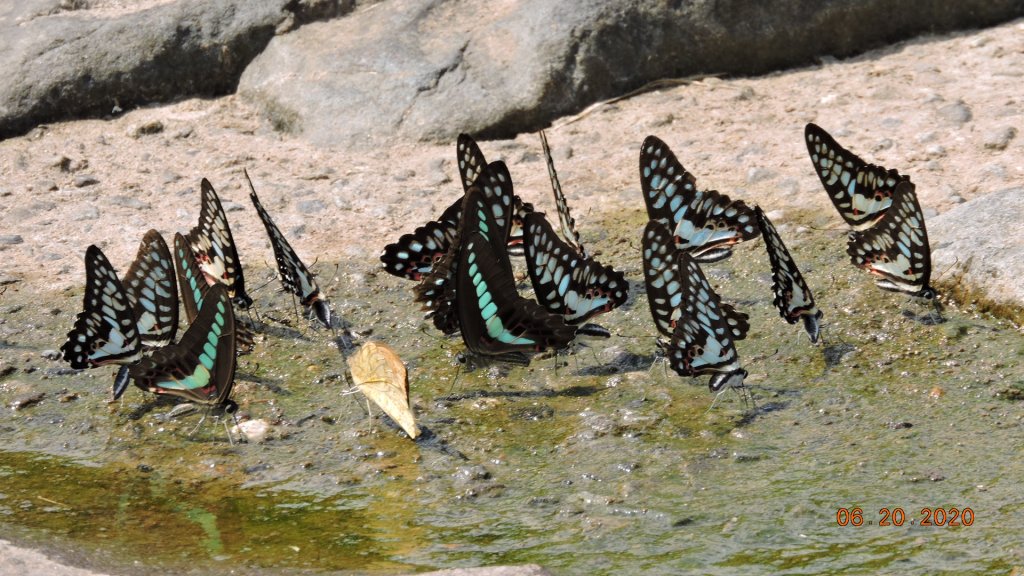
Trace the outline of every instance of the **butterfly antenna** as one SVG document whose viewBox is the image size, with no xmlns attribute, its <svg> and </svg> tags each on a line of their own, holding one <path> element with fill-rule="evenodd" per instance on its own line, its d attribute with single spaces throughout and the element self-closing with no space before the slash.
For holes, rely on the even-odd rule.
<svg viewBox="0 0 1024 576">
<path fill-rule="evenodd" d="M 959 263 L 959 258 L 960 257 L 956 256 L 953 263 L 950 264 L 936 279 L 937 282 L 940 279 L 952 269 Z"/>
</svg>

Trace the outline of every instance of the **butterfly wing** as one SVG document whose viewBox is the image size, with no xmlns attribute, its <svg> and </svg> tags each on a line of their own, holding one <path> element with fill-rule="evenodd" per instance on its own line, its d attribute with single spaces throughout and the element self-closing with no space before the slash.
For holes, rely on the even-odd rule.
<svg viewBox="0 0 1024 576">
<path fill-rule="evenodd" d="M 642 240 L 642 246 L 646 292 L 653 320 L 658 331 L 667 337 L 671 337 L 679 317 L 683 295 L 681 278 L 675 264 L 675 247 L 672 234 L 660 220 L 650 220 L 644 230 Z"/>
<path fill-rule="evenodd" d="M 457 160 L 460 177 L 464 192 L 468 191 L 469 188 L 475 184 L 480 175 L 488 164 L 478 145 L 472 137 L 463 133 L 458 135 L 457 140 Z"/>
<path fill-rule="evenodd" d="M 655 136 L 648 136 L 642 145 L 640 157 L 640 172 L 642 192 L 650 220 L 659 220 L 673 231 L 676 247 L 690 253 L 700 262 L 712 262 L 724 259 L 731 255 L 731 245 L 757 237 L 758 232 L 753 211 L 742 201 L 733 201 L 727 196 L 713 190 L 697 191 L 695 178 L 681 164 L 667 145 Z"/>
<path fill-rule="evenodd" d="M 134 261 L 129 268 L 122 281 L 126 294 L 133 307 L 142 344 L 149 347 L 158 347 L 168 345 L 174 341 L 178 326 L 178 291 L 173 259 L 166 243 L 160 234 L 155 230 L 149 230 L 144 237 Z"/>
<path fill-rule="evenodd" d="M 398 355 L 388 346 L 379 342 L 368 342 L 348 359 L 354 381 L 362 393 L 377 405 L 414 440 L 419 434 L 410 402 L 407 372 L 404 364 Z"/>
<path fill-rule="evenodd" d="M 78 314 L 74 325 L 61 349 L 63 357 L 73 368 L 88 368 L 110 364 L 130 364 L 142 357 L 142 344 L 131 303 L 115 271 L 101 250 L 93 244 L 87 248 L 85 259 L 86 283 L 83 299 L 83 311 Z"/>
<path fill-rule="evenodd" d="M 722 303 L 718 294 L 714 292 L 696 261 L 685 252 L 676 252 L 676 264 L 682 283 L 682 309 L 667 350 L 671 366 L 679 375 L 696 376 L 711 373 L 717 374 L 711 382 L 712 391 L 727 383 L 736 386 L 742 383 L 742 378 L 724 380 L 717 375 L 746 375 L 740 366 L 734 342 L 745 338 L 749 329 L 748 316 L 738 312 L 729 305 Z"/>
<path fill-rule="evenodd" d="M 502 255 L 501 266 L 511 275 L 511 263 L 505 250 L 512 224 L 514 194 L 510 175 L 504 163 L 499 161 L 491 164 L 479 174 L 476 184 L 466 194 L 463 200 L 462 217 L 457 234 L 444 256 L 432 266 L 432 270 L 414 290 L 416 302 L 421 302 L 435 326 L 445 334 L 453 334 L 460 328 L 455 311 L 456 278 L 458 273 L 458 258 L 462 239 L 468 230 L 480 230 L 493 244 L 497 253 Z M 472 213 L 467 213 L 467 206 L 471 207 Z"/>
<path fill-rule="evenodd" d="M 575 222 L 570 213 L 566 199 L 563 193 L 545 133 L 542 129 L 539 133 L 555 200 L 560 224 L 560 230 L 563 238 L 579 254 L 586 257 L 586 252 L 581 242 L 579 234 L 575 227 Z"/>
<path fill-rule="evenodd" d="M 180 342 L 158 349 L 150 356 L 141 360 L 130 368 L 130 374 L 140 388 L 158 394 L 174 395 L 198 403 L 223 406 L 232 404 L 229 397 L 233 384 L 236 365 L 235 344 L 235 326 L 233 310 L 225 286 L 218 284 L 210 287 L 201 306 L 199 314 L 183 335 Z"/>
<path fill-rule="evenodd" d="M 502 258 L 495 250 L 490 239 L 478 230 L 472 230 L 464 240 L 459 262 L 457 311 L 463 339 L 470 351 L 479 355 L 505 357 L 525 352 L 534 352 L 550 348 L 562 348 L 574 338 L 576 329 L 565 323 L 561 316 L 552 314 L 535 302 L 521 297 L 515 289 L 513 278 L 501 264 Z"/>
<path fill-rule="evenodd" d="M 526 216 L 524 232 L 527 268 L 536 296 L 540 303 L 553 313 L 562 315 L 567 323 L 577 325 L 598 314 L 609 311 L 625 303 L 628 296 L 628 285 L 623 274 L 592 259 L 581 256 L 574 248 L 557 236 L 542 213 L 533 213 Z"/>
<path fill-rule="evenodd" d="M 178 232 L 174 238 L 175 254 L 175 265 L 181 290 L 181 302 L 186 314 L 186 320 L 190 325 L 195 322 L 210 287 L 207 283 L 187 240 Z M 250 353 L 254 347 L 254 335 L 251 329 L 236 318 L 235 325 L 236 350 L 241 356 Z"/>
<path fill-rule="evenodd" d="M 198 224 L 188 234 L 189 242 L 209 283 L 223 283 L 228 289 L 229 295 L 240 308 L 247 309 L 252 305 L 252 298 L 245 292 L 243 271 L 227 219 L 219 198 L 210 182 L 204 178 L 201 182 L 201 210 Z"/>
<path fill-rule="evenodd" d="M 456 208 L 454 222 L 444 219 L 429 222 L 419 227 L 412 233 L 401 236 L 397 242 L 387 245 L 380 256 L 384 269 L 392 275 L 417 281 L 421 280 L 432 271 L 435 264 L 443 257 L 455 240 L 458 229 L 458 217 L 461 213 L 462 196 L 451 206 Z"/>
<path fill-rule="evenodd" d="M 831 200 L 843 219 L 856 230 L 862 230 L 870 226 L 892 203 L 896 185 L 909 178 L 900 174 L 895 170 L 867 163 L 859 157 L 841 146 L 824 129 L 810 122 L 805 128 L 805 140 L 811 160 L 816 172 Z"/>
<path fill-rule="evenodd" d="M 323 300 L 319 287 L 313 275 L 297 255 L 260 202 L 247 173 L 245 175 L 250 187 L 250 198 L 266 230 L 274 252 L 280 278 L 285 290 L 295 295 L 303 306 L 311 306 L 317 301 Z"/>
<path fill-rule="evenodd" d="M 908 180 L 898 183 L 892 205 L 873 227 L 864 231 L 851 231 L 847 251 L 853 264 L 866 270 L 879 277 L 875 283 L 883 289 L 906 292 L 918 297 L 931 298 L 935 296 L 935 292 L 929 285 L 931 271 L 930 250 L 924 219 L 915 191 L 915 186 Z"/>
<path fill-rule="evenodd" d="M 822 313 L 816 306 L 812 295 L 797 266 L 775 228 L 759 206 L 755 206 L 755 212 L 772 268 L 773 290 L 775 297 L 773 302 L 783 319 L 790 324 L 795 324 L 802 317 L 812 342 L 816 342 L 819 334 L 818 320 L 822 317 Z"/>
</svg>

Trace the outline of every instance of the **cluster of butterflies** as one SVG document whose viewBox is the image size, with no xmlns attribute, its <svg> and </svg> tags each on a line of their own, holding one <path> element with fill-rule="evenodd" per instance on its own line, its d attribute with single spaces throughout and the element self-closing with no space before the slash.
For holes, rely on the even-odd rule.
<svg viewBox="0 0 1024 576">
<path fill-rule="evenodd" d="M 533 352 L 566 347 L 578 335 L 609 337 L 609 331 L 585 321 L 626 303 L 629 285 L 622 273 L 591 259 L 584 248 L 560 186 L 544 132 L 540 134 L 556 204 L 562 238 L 558 237 L 544 215 L 513 193 L 512 180 L 503 161 L 488 163 L 471 137 L 459 135 L 456 154 L 464 193 L 438 217 L 385 247 L 380 257 L 386 272 L 418 282 L 413 292 L 435 326 L 445 334 L 460 333 L 470 353 L 525 365 Z M 678 375 L 695 377 L 710 374 L 709 387 L 713 392 L 743 385 L 747 372 L 741 367 L 735 345 L 749 330 L 748 316 L 722 300 L 708 282 L 699 265 L 729 258 L 736 244 L 760 236 L 764 239 L 772 270 L 774 302 L 782 318 L 792 325 L 801 320 L 812 343 L 819 341 L 822 314 L 787 247 L 762 209 L 712 190 L 698 190 L 695 180 L 661 139 L 649 135 L 640 148 L 640 181 L 649 220 L 641 239 L 647 297 L 659 337 L 658 346 Z M 840 215 L 851 227 L 847 251 L 853 263 L 875 275 L 878 287 L 932 300 L 930 252 L 923 216 L 911 180 L 895 171 L 868 163 L 842 147 L 819 126 L 807 124 L 806 143 L 814 168 Z M 537 302 L 518 295 L 512 271 L 511 256 L 523 255 Z"/>
<path fill-rule="evenodd" d="M 122 279 L 99 248 L 90 244 L 85 255 L 86 280 L 82 309 L 61 348 L 64 359 L 75 369 L 120 365 L 113 387 L 113 399 L 120 398 L 132 380 L 139 388 L 160 395 L 169 395 L 235 412 L 237 405 L 231 398 L 237 355 L 251 352 L 254 340 L 252 328 L 236 316 L 235 308 L 248 310 L 254 303 L 246 291 L 242 268 L 222 204 L 209 180 L 201 180 L 201 209 L 198 224 L 186 235 L 175 233 L 173 258 L 163 237 L 154 229 L 145 234 L 136 258 Z M 325 326 L 331 327 L 331 311 L 315 280 L 263 208 L 249 180 L 250 198 L 268 233 L 284 289 L 294 295 L 304 307 L 308 307 Z M 188 327 L 179 341 L 175 342 L 179 321 L 179 289 Z"/>
</svg>

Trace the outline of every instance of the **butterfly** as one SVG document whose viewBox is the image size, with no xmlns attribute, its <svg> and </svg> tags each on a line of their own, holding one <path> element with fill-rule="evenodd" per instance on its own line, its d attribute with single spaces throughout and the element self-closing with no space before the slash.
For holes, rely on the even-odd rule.
<svg viewBox="0 0 1024 576">
<path fill-rule="evenodd" d="M 413 232 L 401 236 L 397 242 L 387 245 L 381 253 L 380 259 L 385 270 L 390 274 L 419 282 L 432 271 L 434 266 L 441 260 L 454 242 L 458 230 L 464 196 L 460 197 L 443 211 L 440 217 L 417 228 Z M 460 134 L 457 141 L 457 160 L 463 192 L 476 183 L 482 173 L 487 169 L 488 163 L 474 140 L 466 134 Z M 521 253 L 522 236 L 521 223 L 526 214 L 534 210 L 531 204 L 522 202 L 517 195 L 512 200 L 515 211 L 508 241 L 513 251 Z"/>
<path fill-rule="evenodd" d="M 904 292 L 913 296 L 933 300 L 937 294 L 929 284 L 931 270 L 930 249 L 923 215 L 915 191 L 915 186 L 907 179 L 896 184 L 892 205 L 873 227 L 863 231 L 850 231 L 847 250 L 853 264 L 867 270 L 878 278 L 875 285 L 887 290 Z"/>
<path fill-rule="evenodd" d="M 900 182 L 910 180 L 907 176 L 901 175 L 898 171 L 867 163 L 859 157 L 842 147 L 823 129 L 811 122 L 805 126 L 805 140 L 812 163 L 830 199 L 844 220 L 856 230 L 862 230 L 872 225 L 891 205 L 896 187 Z"/>
<path fill-rule="evenodd" d="M 182 234 L 176 233 L 174 240 L 175 256 L 175 266 L 181 290 L 181 302 L 185 312 L 186 320 L 190 325 L 196 321 L 210 287 L 192 251 L 188 241 Z M 235 318 L 235 327 L 236 351 L 242 355 L 251 353 L 254 347 L 254 336 L 250 328 Z"/>
<path fill-rule="evenodd" d="M 455 306 L 455 279 L 458 273 L 458 261 L 463 231 L 471 228 L 466 228 L 467 218 L 460 207 L 460 226 L 446 252 L 433 266 L 431 271 L 414 290 L 416 301 L 422 303 L 434 325 L 445 334 L 453 334 L 459 330 Z M 500 252 L 507 255 L 506 248 L 513 221 L 513 188 L 510 174 L 504 162 L 498 161 L 490 164 L 478 174 L 476 184 L 470 189 L 475 189 L 484 196 L 489 204 L 487 225 L 489 237 L 496 243 L 501 243 Z M 501 262 L 511 276 L 511 262 L 507 257 Z M 476 217 L 471 215 L 470 220 Z"/>
<path fill-rule="evenodd" d="M 132 304 L 116 272 L 102 251 L 96 245 L 89 245 L 85 254 L 86 284 L 83 299 L 83 311 L 78 314 L 72 330 L 67 333 L 67 341 L 61 346 L 62 356 L 73 369 L 91 368 L 110 364 L 129 365 L 142 358 L 142 344 L 137 321 Z M 121 371 L 115 379 L 114 390 L 123 389 L 127 384 L 127 372 Z"/>
<path fill-rule="evenodd" d="M 747 373 L 740 365 L 734 342 L 745 338 L 749 328 L 748 316 L 735 310 L 732 306 L 723 302 L 707 281 L 695 259 L 689 253 L 674 248 L 672 235 L 662 223 L 652 220 L 646 227 L 642 238 L 645 278 L 651 308 L 658 331 L 672 335 L 669 341 L 660 340 L 659 345 L 667 354 L 671 367 L 680 375 L 694 377 L 710 373 L 709 389 L 714 392 L 730 387 L 741 387 Z"/>
<path fill-rule="evenodd" d="M 245 176 L 250 188 L 250 198 L 269 236 L 274 253 L 281 281 L 285 289 L 299 298 L 300 304 L 305 307 L 311 307 L 319 320 L 327 328 L 331 328 L 331 312 L 328 302 L 322 294 L 314 277 L 297 255 L 275 224 L 260 202 L 246 171 Z"/>
<path fill-rule="evenodd" d="M 408 379 L 406 367 L 395 351 L 382 342 L 367 342 L 348 359 L 353 380 L 364 395 L 376 404 L 414 440 L 420 432 L 415 423 L 415 418 L 410 404 Z"/>
<path fill-rule="evenodd" d="M 542 129 L 539 133 L 555 200 L 560 226 L 561 233 L 566 242 L 581 256 L 586 258 L 587 254 L 581 242 L 580 235 L 575 226 L 575 222 L 570 213 L 566 199 L 562 191 L 548 142 L 545 134 Z"/>
<path fill-rule="evenodd" d="M 129 372 L 136 385 L 144 390 L 157 394 L 177 396 L 193 402 L 221 407 L 230 413 L 237 409 L 237 404 L 229 398 L 233 386 L 236 363 L 235 351 L 234 314 L 226 287 L 217 283 L 208 289 L 202 302 L 199 314 L 183 335 L 180 342 L 160 348 L 131 366 Z"/>
<path fill-rule="evenodd" d="M 773 302 L 783 319 L 790 324 L 794 324 L 801 319 L 811 342 L 816 343 L 820 334 L 820 321 L 823 315 L 822 311 L 816 307 L 813 296 L 780 236 L 768 218 L 759 206 L 755 206 L 755 212 L 772 268 L 773 290 L 775 297 Z"/>
<path fill-rule="evenodd" d="M 733 201 L 727 196 L 713 190 L 697 191 L 695 178 L 681 164 L 666 144 L 654 136 L 648 136 L 642 144 L 639 163 L 642 192 L 649 218 L 663 223 L 673 232 L 675 244 L 679 249 L 690 253 L 698 262 L 714 262 L 730 257 L 734 244 L 757 237 L 758 232 L 753 211 L 742 201 Z"/>
<path fill-rule="evenodd" d="M 527 215 L 524 224 L 524 233 L 527 268 L 535 294 L 540 303 L 553 313 L 562 315 L 567 323 L 577 325 L 598 314 L 609 311 L 625 303 L 628 297 L 628 285 L 623 274 L 594 260 L 581 255 L 569 244 L 558 237 L 542 213 L 535 212 Z"/>
<path fill-rule="evenodd" d="M 178 322 L 177 288 L 172 268 L 173 264 L 165 242 L 157 231 L 151 229 L 144 237 L 136 257 L 123 280 L 119 280 L 112 266 L 98 247 L 90 246 L 86 253 L 87 280 L 82 312 L 77 316 L 75 325 L 62 348 L 64 358 L 75 368 L 85 368 L 118 363 L 121 367 L 114 380 L 113 393 L 115 400 L 121 396 L 129 383 L 127 366 L 141 358 L 143 349 L 165 345 L 173 341 Z"/>
<path fill-rule="evenodd" d="M 222 283 L 227 287 L 229 295 L 235 304 L 244 310 L 250 308 L 253 302 L 251 297 L 245 292 L 243 271 L 223 207 L 211 183 L 205 177 L 201 182 L 201 210 L 198 224 L 192 228 L 187 236 L 192 250 L 196 256 L 208 283 Z"/>
<path fill-rule="evenodd" d="M 464 206 L 465 218 L 460 236 L 462 241 L 457 270 L 456 307 L 460 330 L 467 349 L 478 355 L 493 357 L 506 361 L 525 364 L 530 362 L 524 352 L 535 352 L 550 348 L 560 349 L 572 341 L 576 333 L 575 327 L 566 324 L 560 315 L 550 313 L 537 303 L 520 296 L 516 290 L 500 226 L 495 226 L 492 217 L 492 204 L 480 189 L 472 188 L 467 194 Z"/>
<path fill-rule="evenodd" d="M 155 230 L 150 229 L 145 235 L 135 259 L 122 280 L 128 299 L 132 304 L 143 347 L 158 347 L 173 343 L 178 327 L 178 291 L 173 259 L 166 243 L 161 235 Z"/>
</svg>

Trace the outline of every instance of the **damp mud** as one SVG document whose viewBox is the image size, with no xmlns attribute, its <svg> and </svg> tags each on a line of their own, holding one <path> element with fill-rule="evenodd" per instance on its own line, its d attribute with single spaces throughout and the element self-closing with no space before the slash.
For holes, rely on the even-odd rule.
<svg viewBox="0 0 1024 576">
<path fill-rule="evenodd" d="M 680 378 L 655 356 L 655 332 L 643 292 L 639 238 L 645 219 L 642 207 L 624 214 L 591 214 L 582 240 L 602 250 L 595 257 L 624 271 L 632 286 L 628 305 L 597 318 L 614 336 L 552 356 L 535 358 L 529 367 L 458 361 L 462 340 L 439 337 L 410 300 L 412 283 L 385 275 L 375 260 L 318 263 L 322 285 L 356 340 L 384 340 L 408 365 L 413 406 L 424 434 L 414 443 L 375 409 L 368 418 L 365 401 L 352 387 L 335 335 L 306 318 L 272 282 L 254 292 L 261 335 L 254 353 L 240 357 L 234 396 L 241 417 L 269 421 L 269 437 L 262 443 L 229 442 L 223 415 L 166 417 L 175 404 L 131 387 L 120 402 L 108 403 L 114 369 L 70 370 L 55 355 L 80 305 L 81 288 L 43 295 L 9 286 L 2 299 L 0 404 L 0 528 L 8 539 L 55 552 L 73 551 L 76 562 L 119 573 L 399 574 L 429 569 L 538 562 L 557 574 L 887 573 L 916 574 L 1007 573 L 1024 563 L 1018 537 L 1024 528 L 1020 495 L 1024 336 L 1012 323 L 948 301 L 944 311 L 875 288 L 868 275 L 848 265 L 844 232 L 811 230 L 825 215 L 793 212 L 779 228 L 824 312 L 824 344 L 810 345 L 800 326 L 783 323 L 773 306 L 767 255 L 760 239 L 741 245 L 731 259 L 705 268 L 714 289 L 750 316 L 751 332 L 737 345 L 750 388 L 713 397 L 703 379 Z M 946 523 L 956 508 L 960 526 L 923 526 L 941 508 Z M 273 278 L 273 272 L 255 267 L 248 274 L 253 287 Z"/>
</svg>

